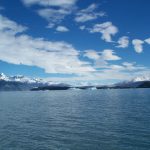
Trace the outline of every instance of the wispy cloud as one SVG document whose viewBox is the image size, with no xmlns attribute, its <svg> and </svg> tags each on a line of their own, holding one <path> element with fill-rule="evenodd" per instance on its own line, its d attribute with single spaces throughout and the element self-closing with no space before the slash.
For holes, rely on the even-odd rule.
<svg viewBox="0 0 150 150">
<path fill-rule="evenodd" d="M 110 22 L 105 22 L 101 24 L 98 24 L 94 25 L 94 27 L 90 29 L 89 29 L 91 33 L 101 33 L 102 35 L 102 37 L 101 38 L 107 42 L 112 42 L 112 36 L 113 36 L 118 32 L 118 28 L 115 26 Z"/>
<path fill-rule="evenodd" d="M 106 16 L 106 13 L 104 12 L 96 12 L 97 6 L 96 4 L 92 4 L 85 9 L 80 10 L 76 15 L 75 20 L 77 22 L 81 22 L 81 23 L 97 19 L 98 17 L 102 17 Z"/>
</svg>

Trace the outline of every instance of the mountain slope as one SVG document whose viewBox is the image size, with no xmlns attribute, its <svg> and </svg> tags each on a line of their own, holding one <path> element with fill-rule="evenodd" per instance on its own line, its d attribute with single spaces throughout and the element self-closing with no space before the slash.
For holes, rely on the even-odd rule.
<svg viewBox="0 0 150 150">
<path fill-rule="evenodd" d="M 61 83 L 59 83 L 47 82 L 42 79 L 31 78 L 19 75 L 15 76 L 6 76 L 5 74 L 1 73 L 0 76 L 0 91 L 19 91 L 30 90 L 34 91 L 45 90 L 61 90 L 76 89 L 85 90 L 89 89 L 93 90 L 98 89 L 116 89 L 133 88 L 150 88 L 150 78 L 148 77 L 138 77 L 131 80 L 122 82 L 112 85 L 96 86 L 92 85 L 88 86 L 72 86 L 67 84 Z"/>
<path fill-rule="evenodd" d="M 42 81 L 44 80 L 34 78 L 30 78 L 23 76 L 20 75 L 16 76 L 6 76 L 5 74 L 1 73 L 0 76 L 0 91 L 14 91 L 29 90 L 35 87 L 44 86 L 48 85 L 49 83 Z"/>
<path fill-rule="evenodd" d="M 150 77 L 145 77 L 141 76 L 143 77 L 137 77 L 129 81 L 125 81 L 120 83 L 114 84 L 114 86 L 112 87 L 117 88 L 149 88 L 150 86 L 149 85 L 150 81 Z"/>
<path fill-rule="evenodd" d="M 33 90 L 33 91 L 40 90 L 62 90 L 66 89 L 65 90 L 70 88 L 71 86 L 67 84 L 55 82 L 46 81 L 42 79 L 32 78 L 26 77 L 21 75 L 13 76 L 8 76 L 3 73 L 1 73 L 0 76 L 0 91 L 16 91 Z"/>
</svg>

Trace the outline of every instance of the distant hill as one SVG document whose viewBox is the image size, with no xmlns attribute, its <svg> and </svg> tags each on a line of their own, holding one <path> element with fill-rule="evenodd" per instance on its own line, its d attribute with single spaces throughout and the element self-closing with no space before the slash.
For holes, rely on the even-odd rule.
<svg viewBox="0 0 150 150">
<path fill-rule="evenodd" d="M 150 78 L 146 77 L 139 77 L 131 80 L 118 83 L 112 85 L 108 85 L 100 86 L 102 85 L 96 86 L 87 86 L 72 86 L 67 84 L 61 83 L 54 83 L 49 81 L 49 82 L 42 80 L 43 79 L 30 78 L 23 76 L 19 75 L 15 76 L 6 76 L 5 74 L 1 73 L 0 76 L 0 91 L 23 91 L 27 90 L 36 91 L 43 90 L 41 91 L 48 90 L 67 90 L 72 89 L 77 90 L 75 89 L 81 90 L 85 90 L 89 89 L 93 90 L 100 89 L 117 89 L 134 88 L 150 88 Z"/>
<path fill-rule="evenodd" d="M 29 90 L 36 87 L 44 86 L 48 86 L 50 83 L 51 82 L 46 82 L 41 79 L 31 78 L 30 78 L 23 76 L 19 75 L 15 76 L 8 76 L 2 73 L 0 75 L 0 91 L 20 91 Z"/>
<path fill-rule="evenodd" d="M 144 81 L 146 82 L 142 82 L 138 87 L 139 88 L 150 88 L 150 81 Z"/>
</svg>

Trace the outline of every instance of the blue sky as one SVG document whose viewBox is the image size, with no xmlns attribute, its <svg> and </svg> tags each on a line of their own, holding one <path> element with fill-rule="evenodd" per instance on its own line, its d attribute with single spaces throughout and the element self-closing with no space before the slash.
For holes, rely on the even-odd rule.
<svg viewBox="0 0 150 150">
<path fill-rule="evenodd" d="M 149 68 L 150 48 L 150 21 L 149 17 L 150 11 L 150 0 L 140 0 L 134 1 L 128 0 L 124 1 L 116 0 L 15 0 L 11 1 L 1 0 L 0 5 L 0 72 L 3 72 L 9 75 L 21 74 L 32 77 L 48 78 L 48 80 L 67 81 L 78 81 L 108 83 L 130 79 L 137 76 L 149 76 L 150 74 Z"/>
</svg>

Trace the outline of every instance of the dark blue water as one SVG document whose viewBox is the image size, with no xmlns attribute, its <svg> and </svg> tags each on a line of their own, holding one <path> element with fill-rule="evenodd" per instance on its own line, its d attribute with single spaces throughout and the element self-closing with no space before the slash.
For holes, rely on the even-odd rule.
<svg viewBox="0 0 150 150">
<path fill-rule="evenodd" d="M 64 91 L 30 92 L 0 92 L 0 150 L 150 150 L 150 89 L 130 89 L 128 90 L 102 90 L 92 91 L 88 90 L 74 91 Z"/>
</svg>

